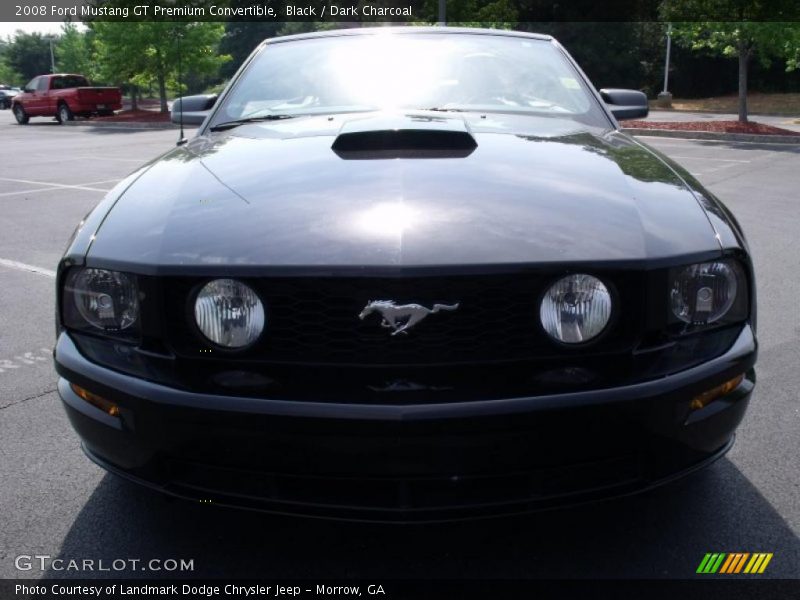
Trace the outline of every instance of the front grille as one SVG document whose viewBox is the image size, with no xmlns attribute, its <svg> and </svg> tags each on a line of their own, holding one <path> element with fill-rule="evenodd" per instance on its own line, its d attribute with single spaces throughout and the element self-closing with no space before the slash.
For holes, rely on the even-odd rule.
<svg viewBox="0 0 800 600">
<path fill-rule="evenodd" d="M 331 511 L 351 510 L 373 512 L 373 518 L 392 520 L 391 515 L 424 518 L 432 516 L 427 511 L 454 511 L 485 508 L 502 511 L 502 507 L 529 503 L 531 507 L 567 497 L 634 485 L 642 480 L 641 457 L 630 455 L 539 470 L 478 476 L 379 478 L 300 476 L 222 468 L 172 459 L 166 464 L 169 480 L 168 489 L 184 496 L 211 499 L 216 502 L 270 509 L 305 506 L 307 510 L 324 507 Z M 293 512 L 304 512 L 298 508 L 294 508 Z"/>
<path fill-rule="evenodd" d="M 252 359 L 279 363 L 370 364 L 395 365 L 473 363 L 519 360 L 563 355 L 565 350 L 552 342 L 540 328 L 538 313 L 539 298 L 554 277 L 544 274 L 529 273 L 516 275 L 471 275 L 381 278 L 349 277 L 315 277 L 242 279 L 260 293 L 267 306 L 267 330 L 255 346 L 236 356 L 237 360 Z M 172 277 L 165 284 L 170 343 L 179 355 L 196 358 L 200 348 L 207 347 L 191 321 L 190 306 L 194 292 L 205 280 Z M 629 348 L 641 326 L 644 288 L 633 274 L 621 273 L 612 278 L 618 297 L 617 312 L 626 318 L 616 318 L 608 334 L 593 347 L 593 351 L 608 353 Z M 359 314 L 369 301 L 391 300 L 398 304 L 418 303 L 429 308 L 436 304 L 459 304 L 459 309 L 430 315 L 405 334 L 390 335 L 392 330 L 382 327 L 377 312 L 360 321 Z"/>
</svg>

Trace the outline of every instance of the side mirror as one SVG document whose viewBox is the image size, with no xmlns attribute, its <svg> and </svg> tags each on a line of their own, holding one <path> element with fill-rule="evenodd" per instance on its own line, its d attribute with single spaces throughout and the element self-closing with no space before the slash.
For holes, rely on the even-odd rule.
<svg viewBox="0 0 800 600">
<path fill-rule="evenodd" d="M 28 87 L 24 88 L 23 88 L 22 92 L 25 93 L 33 93 L 35 90 L 31 88 L 26 88 Z"/>
<path fill-rule="evenodd" d="M 171 122 L 177 124 L 181 122 L 181 112 L 184 125 L 201 125 L 208 115 L 219 97 L 214 94 L 201 95 L 189 96 L 176 99 L 173 103 L 171 113 Z"/>
<path fill-rule="evenodd" d="M 636 90 L 620 89 L 601 89 L 599 92 L 603 100 L 608 106 L 615 118 L 620 119 L 632 119 L 646 117 L 649 112 L 649 107 L 647 97 L 644 93 Z"/>
</svg>

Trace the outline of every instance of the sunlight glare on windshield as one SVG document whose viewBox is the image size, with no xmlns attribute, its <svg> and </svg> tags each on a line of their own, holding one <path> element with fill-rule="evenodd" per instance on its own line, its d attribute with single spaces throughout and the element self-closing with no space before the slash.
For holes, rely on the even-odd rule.
<svg viewBox="0 0 800 600">
<path fill-rule="evenodd" d="M 388 33 L 366 37 L 357 44 L 343 44 L 332 49 L 329 58 L 329 66 L 335 78 L 356 98 L 366 104 L 385 109 L 419 105 L 424 99 L 431 97 L 431 91 L 437 87 L 457 84 L 455 80 L 442 79 L 442 64 L 448 64 L 444 57 L 452 51 L 452 45 L 447 43 L 422 43 Z M 364 77 L 365 71 L 371 77 Z"/>
</svg>

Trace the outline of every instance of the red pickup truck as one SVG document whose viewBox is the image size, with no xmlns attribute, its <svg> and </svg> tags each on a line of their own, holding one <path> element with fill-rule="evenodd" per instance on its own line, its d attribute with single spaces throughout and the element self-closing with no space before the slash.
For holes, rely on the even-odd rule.
<svg viewBox="0 0 800 600">
<path fill-rule="evenodd" d="M 109 115 L 122 108 L 120 89 L 113 87 L 91 87 L 84 76 L 72 74 L 53 74 L 35 77 L 25 87 L 22 92 L 13 98 L 12 109 L 18 124 L 27 124 L 30 117 L 43 116 L 55 116 L 58 121 L 62 123 L 72 120 L 74 116 Z"/>
</svg>

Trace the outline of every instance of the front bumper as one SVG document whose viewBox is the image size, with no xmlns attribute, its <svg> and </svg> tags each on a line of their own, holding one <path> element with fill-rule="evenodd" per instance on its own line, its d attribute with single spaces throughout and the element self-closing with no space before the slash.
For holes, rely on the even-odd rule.
<svg viewBox="0 0 800 600">
<path fill-rule="evenodd" d="M 721 356 L 675 375 L 624 387 L 545 396 L 431 404 L 355 404 L 295 401 L 198 394 L 163 386 L 106 369 L 84 358 L 66 332 L 60 335 L 55 354 L 60 392 L 66 411 L 90 458 L 108 470 L 167 493 L 199 501 L 284 513 L 381 521 L 425 521 L 527 511 L 642 491 L 707 464 L 727 451 L 745 411 L 755 382 L 756 341 L 749 326 L 744 327 L 735 343 Z M 691 397 L 742 373 L 747 376 L 735 390 L 698 411 L 689 409 Z M 70 381 L 118 404 L 120 417 L 112 417 L 78 397 L 70 387 Z"/>
</svg>

